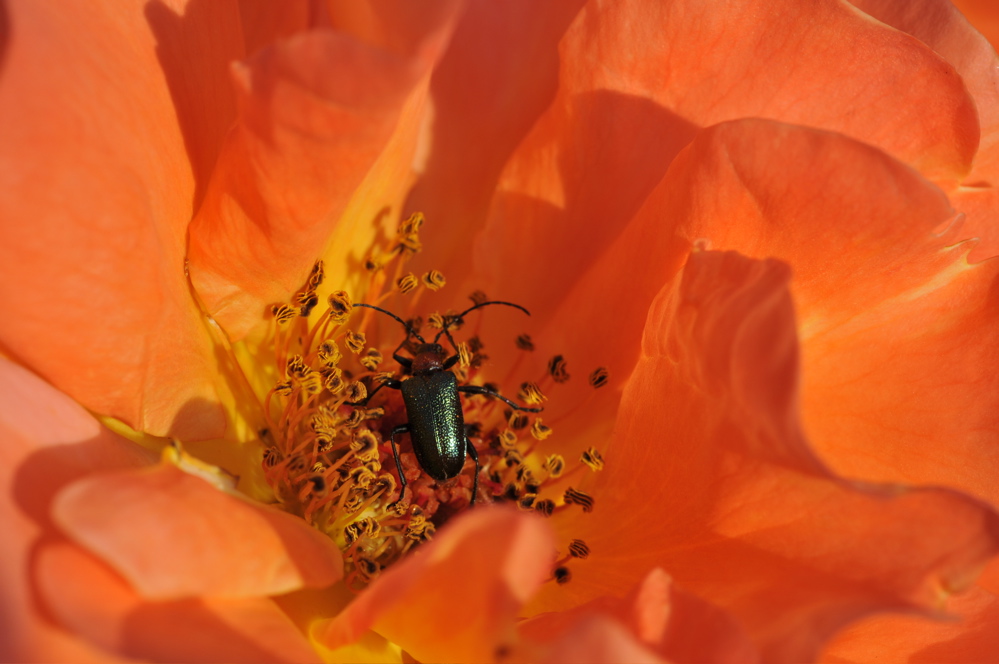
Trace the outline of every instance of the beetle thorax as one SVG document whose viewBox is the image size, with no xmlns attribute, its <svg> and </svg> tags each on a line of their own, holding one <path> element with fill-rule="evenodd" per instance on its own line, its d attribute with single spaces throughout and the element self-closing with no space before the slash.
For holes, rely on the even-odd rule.
<svg viewBox="0 0 999 664">
<path fill-rule="evenodd" d="M 412 362 L 412 372 L 416 375 L 435 372 L 443 369 L 443 363 L 446 358 L 444 350 L 440 344 L 433 343 L 421 344 L 417 349 Z"/>
</svg>

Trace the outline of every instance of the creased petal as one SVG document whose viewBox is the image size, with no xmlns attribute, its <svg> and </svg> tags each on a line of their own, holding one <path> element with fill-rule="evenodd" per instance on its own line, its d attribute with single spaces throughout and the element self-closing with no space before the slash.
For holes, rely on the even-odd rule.
<svg viewBox="0 0 999 664">
<path fill-rule="evenodd" d="M 0 92 L 0 185 L 8 194 L 0 202 L 0 305 L 6 313 L 0 321 L 0 340 L 6 352 L 31 367 L 93 411 L 113 415 L 142 430 L 191 438 L 219 435 L 225 423 L 218 402 L 212 344 L 192 300 L 184 270 L 185 235 L 202 179 L 210 168 L 233 109 L 224 84 L 225 62 L 243 52 L 232 3 L 198 3 L 181 17 L 159 3 L 136 3 L 123 10 L 118 2 L 64 2 L 56 6 L 27 2 L 7 2 L 11 35 Z"/>
<path fill-rule="evenodd" d="M 519 608 L 549 575 L 554 546 L 547 525 L 535 517 L 500 508 L 482 508 L 456 518 L 434 540 L 383 574 L 338 616 L 315 626 L 312 637 L 326 647 L 334 650 L 354 642 L 370 629 L 384 636 L 420 661 L 492 661 L 498 647 L 504 647 Z"/>
<path fill-rule="evenodd" d="M 578 565 L 572 581 L 580 593 L 637 578 L 645 569 L 662 565 L 684 587 L 734 614 L 759 646 L 765 661 L 792 662 L 812 660 L 825 639 L 843 624 L 876 610 L 935 606 L 941 596 L 968 587 L 985 561 L 999 549 L 999 518 L 984 505 L 952 491 L 852 485 L 826 472 L 809 448 L 799 425 L 797 408 L 798 348 L 787 266 L 772 260 L 756 261 L 731 252 L 693 252 L 680 278 L 661 292 L 651 308 L 642 347 L 642 357 L 626 389 L 607 467 L 591 487 L 601 500 L 592 516 L 576 523 L 592 552 L 585 565 Z M 658 486 L 654 496 L 632 488 Z"/>
<path fill-rule="evenodd" d="M 267 305 L 284 300 L 301 285 L 316 259 L 322 255 L 334 227 L 369 170 L 390 141 L 403 109 L 422 96 L 429 72 L 448 40 L 459 4 L 456 0 L 439 4 L 420 21 L 395 34 L 411 48 L 403 54 L 372 46 L 349 34 L 320 29 L 302 33 L 266 49 L 232 69 L 239 102 L 239 118 L 226 141 L 204 203 L 191 227 L 189 250 L 192 279 L 207 308 L 232 337 L 239 339 L 262 320 Z M 337 263 L 335 281 L 346 279 L 346 268 Z M 371 226 L 374 219 L 354 220 Z"/>
<path fill-rule="evenodd" d="M 748 637 L 731 616 L 695 596 L 677 589 L 668 575 L 662 569 L 653 569 L 625 598 L 602 597 L 563 612 L 540 614 L 521 624 L 517 629 L 521 637 L 540 643 L 564 644 L 578 638 L 587 622 L 595 616 L 614 619 L 628 630 L 637 641 L 667 661 L 709 664 L 748 664 L 758 661 L 758 654 Z"/>
<path fill-rule="evenodd" d="M 243 597 L 279 594 L 305 587 L 329 586 L 342 576 L 342 556 L 330 539 L 286 512 L 250 502 L 218 490 L 205 481 L 167 464 L 138 471 L 111 473 L 83 479 L 60 492 L 53 507 L 54 518 L 66 533 L 111 565 L 147 599 L 171 599 L 198 596 Z"/>
<path fill-rule="evenodd" d="M 266 598 L 182 600 L 148 603 L 110 569 L 91 555 L 71 544 L 60 542 L 47 545 L 38 552 L 35 568 L 42 600 L 57 622 L 66 629 L 111 652 L 139 660 L 190 662 L 318 662 L 319 658 L 287 617 Z"/>
<path fill-rule="evenodd" d="M 851 0 L 852 4 L 877 19 L 918 38 L 947 60 L 959 73 L 973 98 L 978 112 L 981 131 L 980 145 L 974 161 L 974 167 L 966 179 L 969 183 L 989 182 L 998 185 L 999 171 L 999 60 L 992 45 L 974 29 L 949 0 L 918 0 L 901 3 L 890 0 Z"/>
</svg>

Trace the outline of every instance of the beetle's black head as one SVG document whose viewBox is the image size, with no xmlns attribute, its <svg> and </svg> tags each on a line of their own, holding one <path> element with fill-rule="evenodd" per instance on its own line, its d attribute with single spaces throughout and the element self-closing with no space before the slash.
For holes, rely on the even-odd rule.
<svg viewBox="0 0 999 664">
<path fill-rule="evenodd" d="M 435 343 L 425 343 L 419 345 L 416 349 L 413 360 L 412 367 L 413 374 L 427 373 L 442 370 L 446 355 L 442 345 Z"/>
</svg>

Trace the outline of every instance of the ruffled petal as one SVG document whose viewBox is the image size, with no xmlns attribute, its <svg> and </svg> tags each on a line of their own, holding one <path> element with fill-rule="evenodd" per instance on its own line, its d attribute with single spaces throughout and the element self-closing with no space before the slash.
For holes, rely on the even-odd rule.
<svg viewBox="0 0 999 664">
<path fill-rule="evenodd" d="M 774 260 L 756 261 L 732 252 L 693 252 L 679 279 L 664 288 L 651 307 L 640 360 L 627 386 L 605 471 L 594 482 L 581 484 L 600 500 L 591 518 L 575 520 L 577 534 L 589 544 L 591 556 L 573 571 L 574 598 L 636 581 L 651 566 L 667 568 L 680 585 L 737 616 L 768 661 L 793 662 L 813 660 L 821 643 L 839 627 L 875 610 L 933 608 L 943 596 L 968 587 L 985 561 L 999 549 L 999 517 L 984 505 L 952 491 L 852 485 L 828 473 L 810 450 L 801 429 L 798 412 L 798 341 L 787 266 Z"/>
<path fill-rule="evenodd" d="M 111 433 L 75 402 L 31 373 L 0 357 L 0 470 L 0 523 L 4 524 L 4 535 L 0 542 L 0 613 L 3 617 L 5 633 L 0 642 L 0 661 L 93 661 L 101 659 L 100 654 L 55 629 L 39 612 L 32 596 L 35 591 L 28 573 L 33 548 L 38 540 L 55 534 L 48 514 L 52 497 L 64 485 L 96 470 L 137 466 L 150 462 L 148 455 L 134 444 Z"/>
<path fill-rule="evenodd" d="M 974 26 L 980 32 L 986 37 L 995 48 L 999 49 L 999 8 L 990 0 L 953 0 L 953 3 Z"/>
<path fill-rule="evenodd" d="M 477 509 L 454 520 L 430 543 L 383 574 L 337 617 L 317 624 L 312 633 L 314 640 L 334 651 L 358 640 L 369 630 L 373 630 L 395 643 L 419 661 L 492 661 L 498 648 L 505 649 L 518 610 L 550 573 L 551 559 L 554 549 L 549 530 L 541 520 L 515 511 L 498 508 Z"/>
<path fill-rule="evenodd" d="M 204 203 L 190 229 L 189 258 L 193 282 L 207 309 L 236 340 L 263 321 L 266 305 L 282 301 L 301 286 L 315 260 L 323 254 L 334 228 L 367 175 L 389 144 L 403 112 L 417 114 L 430 71 L 447 42 L 460 2 L 452 0 L 421 14 L 421 20 L 391 33 L 394 44 L 402 44 L 402 53 L 372 45 L 353 35 L 323 29 L 302 33 L 266 49 L 232 68 L 239 104 L 239 117 L 226 141 Z M 373 233 L 373 218 L 350 219 L 352 233 Z M 346 260 L 334 263 L 332 279 L 339 283 L 347 278 Z M 384 157 L 395 161 L 412 155 L 392 142 L 393 153 Z M 339 249 L 343 255 L 359 247 L 355 239 Z"/>
<path fill-rule="evenodd" d="M 562 612 L 540 614 L 521 624 L 517 629 L 521 637 L 533 642 L 553 646 L 556 651 L 580 637 L 593 618 L 599 616 L 616 621 L 618 625 L 626 627 L 631 636 L 639 643 L 667 661 L 676 662 L 698 662 L 704 664 L 749 664 L 758 661 L 758 653 L 742 629 L 730 615 L 695 596 L 677 589 L 668 575 L 662 569 L 653 569 L 625 598 L 603 597 Z M 565 656 L 561 661 L 577 661 Z M 625 657 L 616 661 L 631 661 Z M 609 641 L 620 640 L 610 636 Z"/>
<path fill-rule="evenodd" d="M 962 78 L 974 100 L 978 113 L 981 131 L 980 145 L 974 160 L 974 167 L 965 180 L 971 183 L 989 182 L 996 185 L 999 174 L 999 61 L 991 44 L 956 10 L 949 0 L 919 0 L 901 3 L 890 0 L 851 0 L 852 4 L 868 14 L 923 41 L 955 68 Z"/>
<path fill-rule="evenodd" d="M 342 556 L 330 539 L 290 514 L 222 492 L 205 481 L 168 464 L 137 471 L 102 474 L 81 480 L 60 492 L 53 507 L 53 516 L 66 533 L 109 564 L 145 598 L 161 600 L 198 596 L 247 597 L 279 594 L 305 587 L 324 587 L 342 577 Z"/>
<path fill-rule="evenodd" d="M 191 298 L 184 270 L 185 233 L 199 192 L 232 114 L 232 99 L 224 80 L 226 62 L 243 51 L 233 3 L 192 3 L 175 13 L 159 3 L 67 2 L 52 6 L 20 1 L 6 3 L 10 27 L 0 98 L 0 184 L 7 193 L 0 202 L 0 305 L 6 313 L 0 321 L 0 340 L 6 352 L 31 367 L 93 411 L 116 416 L 137 429 L 192 438 L 220 435 L 225 422 L 218 401 L 212 343 Z"/>
<path fill-rule="evenodd" d="M 319 658 L 287 617 L 270 600 L 263 598 L 231 599 L 208 598 L 157 602 L 147 602 L 108 567 L 80 548 L 64 542 L 47 544 L 38 552 L 35 567 L 41 599 L 57 623 L 65 629 L 114 654 L 139 660 L 189 662 L 318 662 Z"/>
</svg>

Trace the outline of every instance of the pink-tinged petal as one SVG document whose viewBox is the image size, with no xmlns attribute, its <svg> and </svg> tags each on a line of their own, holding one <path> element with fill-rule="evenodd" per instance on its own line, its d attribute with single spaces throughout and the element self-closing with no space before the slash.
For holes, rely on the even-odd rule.
<svg viewBox="0 0 999 664">
<path fill-rule="evenodd" d="M 769 662 L 799 662 L 814 659 L 821 644 L 841 626 L 877 610 L 933 608 L 942 596 L 968 587 L 987 559 L 999 550 L 999 518 L 983 504 L 951 491 L 854 485 L 827 473 L 810 449 L 798 422 L 798 341 L 787 266 L 774 260 L 756 261 L 732 252 L 693 252 L 678 280 L 664 287 L 650 309 L 640 360 L 626 388 L 605 470 L 593 481 L 580 484 L 600 498 L 592 516 L 574 521 L 575 534 L 589 544 L 591 554 L 585 564 L 575 565 L 572 583 L 544 592 L 550 605 L 606 593 L 607 587 L 636 582 L 648 568 L 667 568 L 678 584 L 735 615 Z"/>
<path fill-rule="evenodd" d="M 666 660 L 674 662 L 699 662 L 703 664 L 750 664 L 759 660 L 758 654 L 747 636 L 730 615 L 695 596 L 677 589 L 668 575 L 661 569 L 654 569 L 624 598 L 602 597 L 566 611 L 540 614 L 521 624 L 517 629 L 521 637 L 537 643 L 566 643 L 583 631 L 582 624 L 597 616 L 615 619 L 642 645 Z"/>
<path fill-rule="evenodd" d="M 826 664 L 859 664 L 876 661 L 880 664 L 935 662 L 945 662 L 949 664 L 978 664 L 994 660 L 999 650 L 999 597 L 979 588 L 975 588 L 967 593 L 949 600 L 942 620 L 930 621 L 925 618 L 901 616 L 878 616 L 864 620 L 838 634 L 827 646 L 820 661 Z"/>
<path fill-rule="evenodd" d="M 53 495 L 66 484 L 96 470 L 137 466 L 151 461 L 142 449 L 105 429 L 79 405 L 31 373 L 5 359 L 0 358 L 0 468 L 0 517 L 4 534 L 0 544 L 0 611 L 4 624 L 4 638 L 0 639 L 0 661 L 93 661 L 98 655 L 53 628 L 37 610 L 28 570 L 32 547 L 39 538 L 54 533 L 48 512 Z"/>
<path fill-rule="evenodd" d="M 896 2 L 892 0 L 851 0 L 852 4 L 868 14 L 923 41 L 952 65 L 963 80 L 975 102 L 980 122 L 981 138 L 973 169 L 966 179 L 969 183 L 989 182 L 998 185 L 999 171 L 999 60 L 994 49 L 987 39 L 974 29 L 949 0 L 918 0 L 906 2 Z"/>
<path fill-rule="evenodd" d="M 372 629 L 399 646 L 419 661 L 492 661 L 498 648 L 505 648 L 518 610 L 550 573 L 554 545 L 548 527 L 538 518 L 502 508 L 482 508 L 463 515 L 448 524 L 435 539 L 383 574 L 337 617 L 314 626 L 313 639 L 334 651 L 353 642 Z"/>
<path fill-rule="evenodd" d="M 106 565 L 78 547 L 64 542 L 46 544 L 37 554 L 34 569 L 41 599 L 56 622 L 65 629 L 112 653 L 140 660 L 190 662 L 314 662 L 319 659 L 292 623 L 270 600 L 264 598 L 228 599 L 213 598 L 150 602 L 143 599 Z"/>
<path fill-rule="evenodd" d="M 0 305 L 6 313 L 0 322 L 0 340 L 6 353 L 25 363 L 93 411 L 114 415 L 138 429 L 190 438 L 220 435 L 224 424 L 217 393 L 212 343 L 191 297 L 184 271 L 185 231 L 232 114 L 233 100 L 224 81 L 226 62 L 243 52 L 234 5 L 230 3 L 161 3 L 71 2 L 47 5 L 27 1 L 6 2 L 10 32 L 0 91 L 0 185 L 9 194 L 0 201 L 0 215 L 5 221 L 0 232 Z"/>
<path fill-rule="evenodd" d="M 583 4 L 582 0 L 558 0 L 540 3 L 532 0 L 509 0 L 500 4 L 486 0 L 472 0 L 467 4 L 448 49 L 434 73 L 431 89 L 434 107 L 432 137 L 420 178 L 406 202 L 407 209 L 423 211 L 429 226 L 447 228 L 447 233 L 436 233 L 415 265 L 444 271 L 447 276 L 466 274 L 472 270 L 472 256 L 467 247 L 483 224 L 503 166 L 535 122 L 553 100 L 558 86 L 560 40 Z"/>
<path fill-rule="evenodd" d="M 403 54 L 374 46 L 353 35 L 323 29 L 302 33 L 268 48 L 232 68 L 239 106 L 238 120 L 226 140 L 204 203 L 190 229 L 189 256 L 192 280 L 208 311 L 237 340 L 262 321 L 268 304 L 284 300 L 302 284 L 314 261 L 322 255 L 332 232 L 357 189 L 390 142 L 402 113 L 423 98 L 431 69 L 449 39 L 459 1 L 434 4 L 435 9 L 393 36 L 411 49 Z M 338 282 L 347 278 L 346 272 L 333 275 Z M 370 218 L 350 222 L 371 225 Z M 387 158 L 407 158 L 403 151 Z"/>
<path fill-rule="evenodd" d="M 198 596 L 247 597 L 278 594 L 304 587 L 324 587 L 342 577 L 342 556 L 330 539 L 290 514 L 222 492 L 205 481 L 168 464 L 146 469 L 98 475 L 78 481 L 60 492 L 53 507 L 53 516 L 65 533 L 104 560 L 129 581 L 143 597 L 160 600 Z"/>
</svg>

